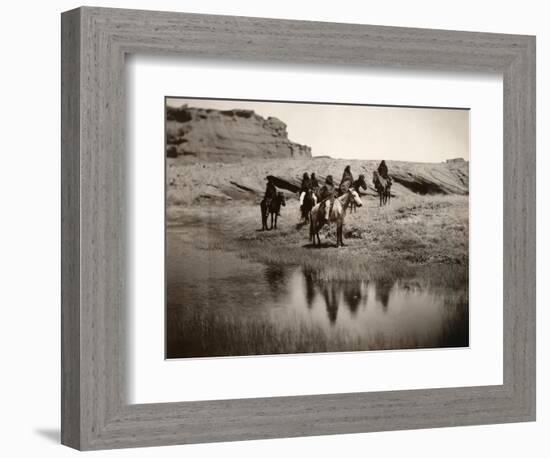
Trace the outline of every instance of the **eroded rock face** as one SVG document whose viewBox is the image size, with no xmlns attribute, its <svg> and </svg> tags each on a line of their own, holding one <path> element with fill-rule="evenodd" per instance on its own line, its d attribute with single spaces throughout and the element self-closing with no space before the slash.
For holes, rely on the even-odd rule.
<svg viewBox="0 0 550 458">
<path fill-rule="evenodd" d="M 275 117 L 263 118 L 251 110 L 244 110 L 238 109 L 222 111 L 218 110 L 195 108 L 185 105 L 179 108 L 167 107 L 167 124 L 166 151 L 167 157 L 180 158 L 188 162 L 219 162 L 228 163 L 259 159 L 302 159 L 311 158 L 311 147 L 292 142 L 288 138 L 286 124 Z"/>
</svg>

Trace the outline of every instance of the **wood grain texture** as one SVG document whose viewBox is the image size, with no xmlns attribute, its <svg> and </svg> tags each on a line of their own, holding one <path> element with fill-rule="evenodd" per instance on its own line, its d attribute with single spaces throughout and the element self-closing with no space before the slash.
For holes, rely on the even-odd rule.
<svg viewBox="0 0 550 458">
<path fill-rule="evenodd" d="M 62 43 L 61 54 L 61 91 L 62 95 L 61 106 L 62 123 L 61 140 L 61 209 L 62 219 L 61 224 L 62 238 L 61 249 L 62 265 L 61 278 L 62 284 L 61 299 L 62 303 L 61 350 L 62 367 L 61 382 L 62 421 L 61 426 L 61 440 L 65 444 L 78 448 L 80 444 L 80 329 L 80 283 L 79 279 L 80 259 L 79 244 L 80 236 L 79 187 L 80 175 L 79 156 L 80 146 L 80 16 L 78 11 L 72 11 L 65 14 L 62 22 L 61 39 Z"/>
<path fill-rule="evenodd" d="M 525 36 L 250 18 L 94 8 L 83 8 L 62 14 L 62 42 L 63 104 L 62 125 L 63 196 L 62 307 L 63 443 L 79 449 L 94 449 L 362 432 L 534 420 L 535 416 L 535 38 Z M 126 194 L 125 101 L 124 58 L 128 53 L 171 54 L 186 57 L 257 61 L 270 65 L 337 65 L 350 67 L 375 66 L 503 73 L 504 85 L 504 385 L 493 386 L 178 403 L 129 405 L 126 399 L 125 343 L 127 302 L 126 291 Z"/>
</svg>

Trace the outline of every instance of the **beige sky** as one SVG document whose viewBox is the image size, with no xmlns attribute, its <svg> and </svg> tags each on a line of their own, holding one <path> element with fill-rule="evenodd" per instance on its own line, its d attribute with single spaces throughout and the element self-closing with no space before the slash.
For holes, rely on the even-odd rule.
<svg viewBox="0 0 550 458">
<path fill-rule="evenodd" d="M 185 104 L 194 107 L 224 110 L 237 108 L 242 109 L 251 109 L 263 117 L 274 116 L 287 124 L 288 136 L 291 141 L 311 146 L 313 156 L 328 155 L 335 158 L 358 159 L 379 159 L 425 162 L 441 162 L 447 159 L 461 157 L 469 161 L 469 110 L 454 109 L 389 107 L 292 103 L 213 100 L 204 99 L 166 98 L 166 104 L 177 107 Z"/>
</svg>

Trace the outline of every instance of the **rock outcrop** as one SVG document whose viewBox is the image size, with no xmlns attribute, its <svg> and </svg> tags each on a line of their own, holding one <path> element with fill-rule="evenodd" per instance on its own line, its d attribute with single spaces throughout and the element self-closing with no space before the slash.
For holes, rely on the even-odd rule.
<svg viewBox="0 0 550 458">
<path fill-rule="evenodd" d="M 223 111 L 211 109 L 194 108 L 185 105 L 179 108 L 167 107 L 166 144 L 166 155 L 170 158 L 179 158 L 188 163 L 211 162 L 231 163 L 261 159 L 306 159 L 311 158 L 311 147 L 292 142 L 288 139 L 287 128 L 286 124 L 274 117 L 263 118 L 251 110 L 236 109 Z"/>
</svg>

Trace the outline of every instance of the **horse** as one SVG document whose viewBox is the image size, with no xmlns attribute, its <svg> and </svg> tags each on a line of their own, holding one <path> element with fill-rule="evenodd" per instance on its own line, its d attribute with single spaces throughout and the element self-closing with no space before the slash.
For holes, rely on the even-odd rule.
<svg viewBox="0 0 550 458">
<path fill-rule="evenodd" d="M 380 197 L 380 206 L 385 205 L 390 202 L 391 195 L 391 191 L 390 193 L 392 183 L 391 179 L 382 177 L 377 171 L 373 171 L 373 183 Z"/>
<path fill-rule="evenodd" d="M 301 207 L 300 205 L 301 218 L 305 223 L 309 222 L 309 215 L 312 208 L 316 205 L 317 201 L 317 197 L 315 193 L 312 189 L 308 189 L 305 193 L 303 200 Z"/>
<path fill-rule="evenodd" d="M 337 236 L 336 247 L 344 246 L 343 239 L 343 228 L 345 212 L 353 200 L 358 207 L 362 207 L 362 202 L 357 191 L 351 188 L 339 197 L 334 199 L 333 207 L 329 215 L 329 224 L 334 221 L 337 225 Z M 327 221 L 325 219 L 325 212 L 321 210 L 323 202 L 330 206 L 330 201 L 326 200 L 317 204 L 313 207 L 310 213 L 310 240 L 315 247 L 317 238 L 317 247 L 321 244 L 319 235 L 319 231 Z"/>
<path fill-rule="evenodd" d="M 355 191 L 359 194 L 359 190 L 360 188 L 366 191 L 367 190 L 367 186 L 364 175 L 362 174 L 361 174 L 358 179 L 353 182 L 352 186 Z M 357 205 L 356 205 L 354 200 L 352 200 L 350 206 L 350 213 L 356 212 L 357 210 Z"/>
<path fill-rule="evenodd" d="M 262 230 L 268 230 L 277 229 L 277 221 L 278 215 L 282 206 L 286 206 L 286 200 L 282 192 L 278 192 L 275 198 L 267 199 L 263 199 L 260 204 L 262 223 Z M 271 224 L 269 229 L 268 229 L 267 224 L 268 216 L 271 215 Z"/>
</svg>

